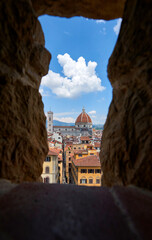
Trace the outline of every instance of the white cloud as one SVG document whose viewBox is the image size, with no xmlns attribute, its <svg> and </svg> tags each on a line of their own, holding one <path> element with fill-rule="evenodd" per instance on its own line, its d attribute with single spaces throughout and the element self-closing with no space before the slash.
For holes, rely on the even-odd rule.
<svg viewBox="0 0 152 240">
<path fill-rule="evenodd" d="M 93 61 L 89 61 L 87 65 L 83 57 L 79 57 L 77 61 L 73 60 L 70 56 L 69 54 L 65 53 L 64 55 L 60 55 L 60 54 L 57 56 L 59 64 L 63 67 L 63 73 L 65 77 L 63 77 L 58 73 L 52 72 L 54 71 L 49 70 L 48 74 L 42 78 L 42 82 L 41 85 L 50 88 L 54 94 L 55 94 L 59 97 L 66 98 L 75 98 L 79 96 L 84 93 L 88 93 L 98 91 L 102 91 L 106 88 L 101 85 L 101 78 L 97 77 L 95 69 L 97 65 L 97 63 Z"/>
<path fill-rule="evenodd" d="M 106 21 L 104 20 L 96 20 L 96 23 L 104 23 L 105 25 Z"/>
<path fill-rule="evenodd" d="M 57 120 L 62 122 L 71 123 L 75 123 L 75 119 L 71 117 L 64 117 L 58 118 L 60 117 L 55 117 L 52 119 Z"/>
<path fill-rule="evenodd" d="M 122 20 L 120 17 L 117 21 L 117 23 L 113 28 L 114 31 L 117 36 L 119 33 L 120 28 Z"/>
<path fill-rule="evenodd" d="M 40 88 L 39 91 L 42 96 L 50 96 L 49 92 L 48 91 L 44 91 L 44 89 L 42 88 Z"/>
<path fill-rule="evenodd" d="M 106 28 L 104 27 L 103 26 L 102 30 L 99 31 L 101 34 L 106 35 Z"/>
<path fill-rule="evenodd" d="M 96 112 L 97 111 L 93 110 L 88 113 L 91 115 L 96 114 Z"/>
</svg>

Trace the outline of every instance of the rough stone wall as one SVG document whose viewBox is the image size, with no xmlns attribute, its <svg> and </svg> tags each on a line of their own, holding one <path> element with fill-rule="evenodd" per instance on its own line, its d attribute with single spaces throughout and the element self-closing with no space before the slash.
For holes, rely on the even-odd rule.
<svg viewBox="0 0 152 240">
<path fill-rule="evenodd" d="M 81 1 L 59 0 L 54 1 L 48 0 L 28 0 L 0 0 L 0 31 L 1 35 L 0 42 L 0 178 L 6 178 L 15 182 L 28 181 L 35 181 L 39 180 L 42 170 L 42 164 L 48 150 L 42 99 L 38 91 L 40 83 L 41 77 L 47 73 L 49 63 L 50 59 L 50 55 L 44 47 L 44 38 L 42 30 L 36 16 L 43 14 L 48 14 L 69 17 L 81 15 L 85 17 L 109 19 L 122 16 L 124 0 L 112 1 L 114 0 L 83 0 Z M 152 64 L 151 59 L 151 52 L 152 48 L 151 39 L 152 26 L 151 21 L 151 0 L 128 0 L 126 6 L 121 31 L 115 48 L 109 63 L 108 72 L 109 78 L 113 87 L 113 98 L 103 133 L 101 159 L 104 173 L 103 184 L 109 186 L 116 184 L 126 185 L 130 184 L 134 184 L 141 187 L 152 188 L 151 168 L 152 160 L 152 103 L 151 99 L 152 95 L 151 68 Z"/>
<path fill-rule="evenodd" d="M 39 16 L 45 14 L 46 14 L 63 17 L 81 16 L 89 18 L 102 19 L 108 20 L 116 18 L 122 17 L 123 14 L 124 4 L 126 0 L 54 0 L 32 0 L 33 6 L 38 17 Z"/>
<path fill-rule="evenodd" d="M 152 189 L 152 179 L 151 175 L 152 165 L 152 73 L 152 58 L 151 54 L 152 50 L 152 10 L 152 2 L 148 0 L 129 0 L 126 5 L 121 29 L 118 40 L 112 55 L 109 61 L 108 70 L 108 75 L 113 88 L 113 96 L 103 134 L 102 142 L 101 161 L 104 174 L 103 181 L 103 185 L 110 186 L 114 184 L 126 185 L 131 184 L 141 187 Z"/>
<path fill-rule="evenodd" d="M 13 0 L 1 0 L 0 3 L 0 59 L 0 178 L 10 179 L 15 182 L 28 181 L 39 181 L 42 170 L 42 163 L 44 160 L 48 150 L 47 143 L 47 138 L 45 126 L 45 118 L 41 96 L 38 91 L 40 83 L 41 77 L 47 73 L 50 60 L 50 55 L 44 47 L 44 38 L 42 30 L 33 10 L 30 1 L 26 0 L 15 1 Z"/>
</svg>

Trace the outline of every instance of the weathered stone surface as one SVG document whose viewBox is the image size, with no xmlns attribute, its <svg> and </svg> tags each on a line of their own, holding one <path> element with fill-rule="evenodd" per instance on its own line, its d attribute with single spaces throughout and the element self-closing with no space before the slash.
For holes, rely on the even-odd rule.
<svg viewBox="0 0 152 240">
<path fill-rule="evenodd" d="M 0 197 L 0 240 L 7 240 L 11 239 L 20 240 L 35 240 L 50 239 L 54 240 L 58 239 L 73 240 L 90 240 L 94 239 L 113 240 L 148 240 L 152 238 L 152 231 L 151 227 L 152 221 L 152 195 L 148 192 L 143 192 L 136 188 L 128 187 L 116 187 L 111 189 L 107 188 L 89 187 L 83 187 L 72 185 L 44 184 L 42 183 L 23 183 L 14 188 L 8 193 Z"/>
<path fill-rule="evenodd" d="M 128 0 L 126 6 L 121 29 L 118 40 L 112 55 L 109 61 L 108 70 L 108 75 L 113 87 L 113 96 L 103 134 L 102 142 L 101 161 L 104 174 L 103 180 L 103 184 L 107 186 L 111 186 L 114 184 L 126 185 L 131 184 L 141 187 L 152 189 L 152 179 L 151 175 L 152 157 L 152 74 L 152 46 L 151 42 L 152 36 L 152 20 L 151 16 L 152 2 L 143 0 L 137 1 Z"/>
<path fill-rule="evenodd" d="M 44 47 L 44 36 L 40 24 L 37 19 L 32 8 L 30 1 L 26 0 L 15 1 L 11 0 L 7 1 L 3 0 L 0 3 L 0 20 L 1 18 L 0 31 L 1 35 L 0 42 L 0 178 L 5 178 L 10 179 L 15 182 L 28 181 L 39 181 L 42 170 L 42 164 L 48 151 L 46 130 L 45 125 L 45 118 L 41 96 L 39 93 L 39 88 L 41 77 L 47 73 L 50 60 L 50 55 Z"/>
<path fill-rule="evenodd" d="M 48 14 L 50 15 L 64 17 L 81 16 L 89 18 L 102 19 L 108 20 L 116 18 L 122 17 L 123 13 L 124 6 L 125 0 L 55 0 L 57 1 L 51 0 L 32 0 L 33 6 L 35 10 L 37 16 L 43 15 L 44 14 Z"/>
</svg>

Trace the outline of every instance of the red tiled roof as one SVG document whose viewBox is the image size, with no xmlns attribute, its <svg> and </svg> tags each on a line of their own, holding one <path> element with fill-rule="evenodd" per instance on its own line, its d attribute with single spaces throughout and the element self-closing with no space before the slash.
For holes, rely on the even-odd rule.
<svg viewBox="0 0 152 240">
<path fill-rule="evenodd" d="M 77 118 L 75 122 L 76 123 L 92 123 L 92 121 L 89 115 L 86 113 L 84 107 L 82 111 L 82 112 Z"/>
<path fill-rule="evenodd" d="M 84 141 L 90 141 L 90 138 L 87 136 L 83 136 L 79 138 L 81 139 L 79 140 Z"/>
<path fill-rule="evenodd" d="M 100 142 L 95 142 L 94 145 L 94 147 L 99 148 L 100 148 L 101 144 Z"/>
<path fill-rule="evenodd" d="M 85 113 L 82 112 L 77 118 L 75 123 L 92 123 L 92 121 L 90 117 L 87 113 L 83 112 Z"/>
<path fill-rule="evenodd" d="M 89 167 L 101 167 L 101 164 L 98 157 L 95 155 L 91 156 L 89 156 L 78 159 L 74 159 L 72 160 L 75 166 L 81 166 L 86 167 L 84 166 Z"/>
<path fill-rule="evenodd" d="M 58 153 L 55 152 L 51 150 L 49 150 L 48 155 L 49 156 L 58 156 Z"/>
</svg>

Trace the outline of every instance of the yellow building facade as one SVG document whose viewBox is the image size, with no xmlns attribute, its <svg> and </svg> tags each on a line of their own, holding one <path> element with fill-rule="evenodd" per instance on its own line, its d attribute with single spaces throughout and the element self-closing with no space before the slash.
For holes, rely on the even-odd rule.
<svg viewBox="0 0 152 240">
<path fill-rule="evenodd" d="M 70 183 L 71 169 L 72 159 L 75 158 L 73 159 L 78 159 L 83 158 L 89 156 L 97 155 L 98 153 L 96 149 L 94 149 L 93 145 L 89 144 L 85 144 L 79 143 L 81 144 L 74 144 L 70 146 L 67 146 L 65 153 L 66 151 L 66 175 L 67 183 Z"/>
<path fill-rule="evenodd" d="M 96 155 L 92 156 L 88 156 L 83 158 L 77 159 L 72 160 L 71 169 L 71 180 L 73 184 L 84 186 L 101 186 L 101 178 L 102 174 L 101 167 L 99 159 Z"/>
<path fill-rule="evenodd" d="M 58 170 L 58 154 L 52 151 L 49 151 L 47 156 L 43 164 L 43 171 L 41 176 L 43 180 L 44 183 L 57 183 L 58 181 L 58 175 L 59 177 Z"/>
</svg>

